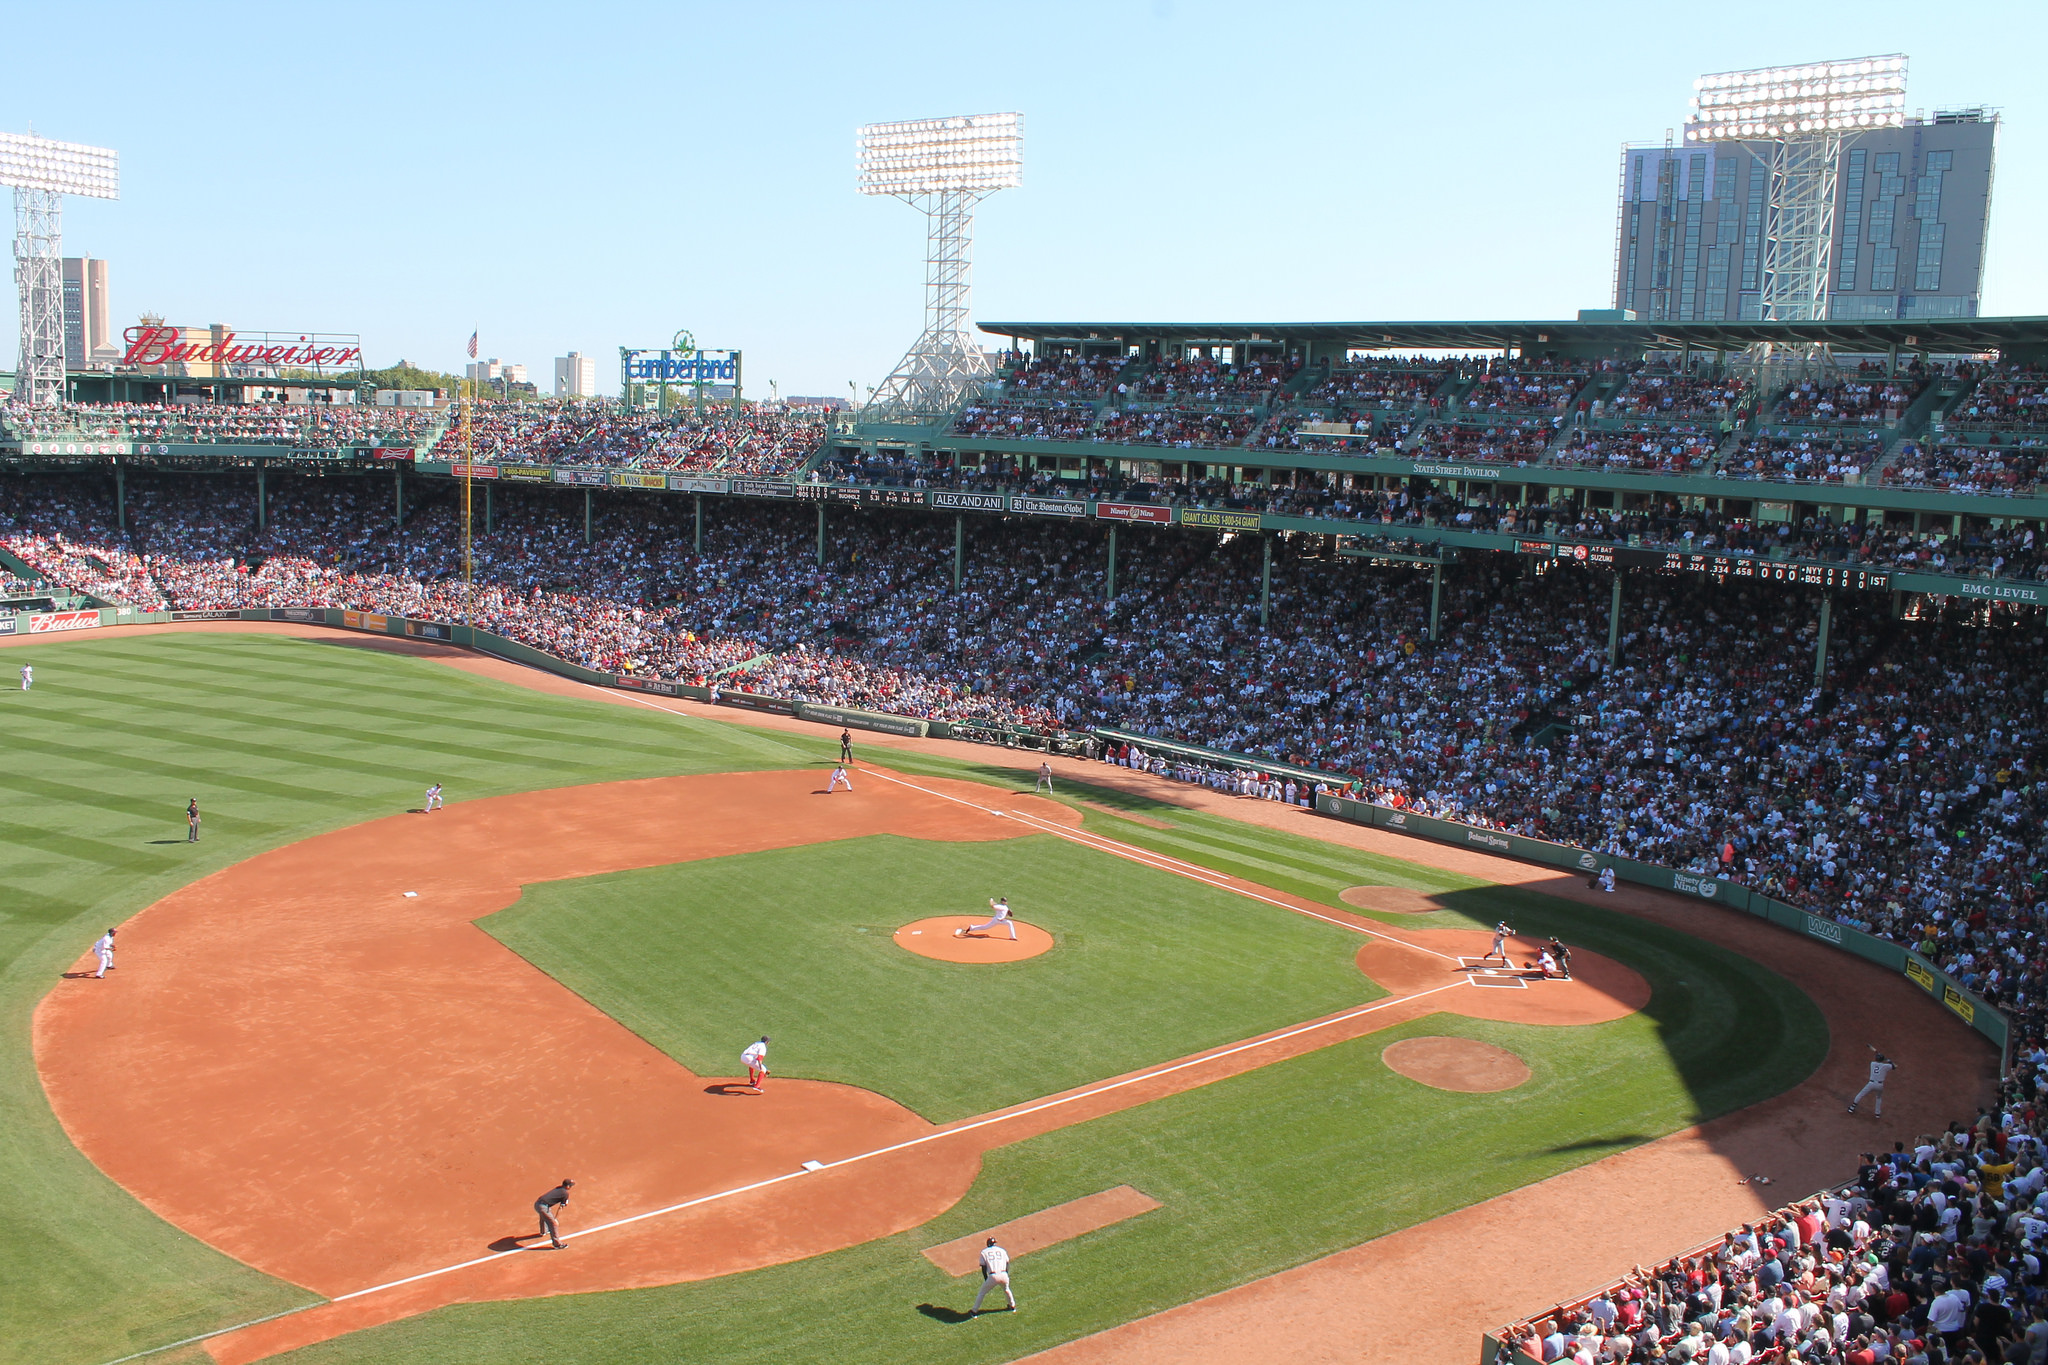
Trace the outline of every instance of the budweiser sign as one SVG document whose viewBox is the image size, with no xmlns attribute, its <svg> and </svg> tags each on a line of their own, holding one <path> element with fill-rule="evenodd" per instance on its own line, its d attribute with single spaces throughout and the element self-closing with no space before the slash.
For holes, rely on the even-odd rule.
<svg viewBox="0 0 2048 1365">
<path fill-rule="evenodd" d="M 361 352 L 357 337 L 319 334 L 241 334 L 222 328 L 184 328 L 166 325 L 143 325 L 128 328 L 123 335 L 129 346 L 121 362 L 124 366 L 148 366 L 178 364 L 265 367 L 328 368 L 360 363 Z"/>
</svg>

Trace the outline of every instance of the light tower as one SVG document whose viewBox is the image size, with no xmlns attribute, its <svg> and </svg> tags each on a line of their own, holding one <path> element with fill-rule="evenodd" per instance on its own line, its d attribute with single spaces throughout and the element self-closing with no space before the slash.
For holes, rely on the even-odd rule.
<svg viewBox="0 0 2048 1365">
<path fill-rule="evenodd" d="M 50 407 L 60 404 L 65 390 L 61 265 L 61 198 L 67 194 L 106 199 L 119 199 L 118 154 L 112 150 L 0 132 L 0 184 L 13 187 L 16 225 L 14 253 L 21 314 L 21 339 L 13 400 L 16 405 Z"/>
<path fill-rule="evenodd" d="M 1767 144 L 1769 177 L 1762 271 L 1761 309 L 1764 320 L 1821 320 L 1827 317 L 1838 167 L 1845 139 L 1870 129 L 1903 127 L 1907 60 L 1902 54 L 1708 75 L 1698 78 L 1684 140 L 1690 144 L 1737 141 Z"/>
<path fill-rule="evenodd" d="M 858 183 L 861 194 L 895 196 L 924 211 L 929 220 L 923 332 L 862 410 L 864 419 L 922 425 L 948 412 L 989 371 L 983 351 L 967 329 L 972 224 L 975 204 L 996 190 L 1021 184 L 1022 115 L 998 113 L 867 125 L 858 134 Z"/>
</svg>

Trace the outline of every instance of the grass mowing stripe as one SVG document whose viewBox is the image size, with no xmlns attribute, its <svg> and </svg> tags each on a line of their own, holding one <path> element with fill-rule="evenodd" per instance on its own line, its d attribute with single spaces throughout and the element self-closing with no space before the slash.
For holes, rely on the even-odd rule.
<svg viewBox="0 0 2048 1365">
<path fill-rule="evenodd" d="M 153 709 L 156 726 L 207 728 L 214 724 L 244 735 L 252 724 L 270 721 L 299 740 L 317 736 L 358 749 L 390 749 L 409 755 L 438 754 L 447 758 L 479 758 L 496 756 L 497 751 L 485 745 L 432 740 L 419 732 L 408 734 L 381 734 L 376 731 L 301 718 L 285 722 L 279 711 L 253 711 L 187 699 L 167 698 Z M 321 751 L 321 764 L 373 775 L 389 775 L 395 766 L 392 762 L 353 759 L 333 749 Z M 245 753 L 303 761 L 304 747 L 259 744 L 240 737 L 235 744 Z M 565 772 L 582 766 L 574 761 L 554 761 L 529 752 L 521 757 L 530 765 Z M 80 687 L 76 695 L 113 704 L 117 697 Z M 422 717 L 392 713 L 392 718 L 411 728 L 419 725 Z"/>
<path fill-rule="evenodd" d="M 47 686 L 0 706 L 0 738 L 35 783 L 0 786 L 0 1030 L 0 1180 L 11 1190 L 9 1237 L 0 1241 L 0 1280 L 9 1330 L 0 1357 L 54 1365 L 99 1361 L 304 1303 L 304 1293 L 221 1256 L 160 1221 L 88 1164 L 69 1143 L 42 1095 L 29 1044 L 32 1010 L 95 935 L 180 885 L 275 845 L 387 813 L 417 786 L 327 763 L 326 749 L 361 758 L 360 736 L 338 741 L 300 728 L 356 718 L 365 731 L 385 732 L 394 696 L 426 693 L 441 714 L 410 716 L 402 731 L 426 744 L 472 744 L 508 701 L 530 716 L 533 694 L 412 657 L 297 648 L 286 637 L 220 636 L 170 654 L 166 636 L 29 646 Z M 466 792 L 505 792 L 577 782 L 780 766 L 790 751 L 725 741 L 726 729 L 578 699 L 541 698 L 540 716 L 553 716 L 558 733 L 460 761 L 444 779 Z M 232 718 L 173 714 L 176 703 L 219 701 L 220 683 L 253 661 L 285 670 L 269 697 L 253 698 Z M 196 790 L 208 814 L 205 842 L 170 853 L 136 838 L 136 809 L 161 809 L 162 837 L 183 839 L 183 799 Z M 99 794 L 96 801 L 67 800 L 66 789 Z"/>
</svg>

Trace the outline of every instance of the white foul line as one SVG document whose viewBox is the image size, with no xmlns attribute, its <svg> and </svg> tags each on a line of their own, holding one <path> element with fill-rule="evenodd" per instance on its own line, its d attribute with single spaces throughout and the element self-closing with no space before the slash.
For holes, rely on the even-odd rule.
<svg viewBox="0 0 2048 1365">
<path fill-rule="evenodd" d="M 777 1185 L 822 1171 L 834 1170 L 1089 1099 L 1334 1026 L 1389 1007 L 1470 984 L 1464 978 L 1409 995 L 1383 998 L 1358 1008 L 1108 1082 L 1010 1110 L 970 1120 L 897 1143 L 820 1164 L 817 1170 L 800 1169 L 564 1234 L 563 1241 L 586 1237 Z M 349 1301 L 538 1249 L 518 1246 L 336 1296 L 331 1299 L 219 1329 L 122 1357 L 105 1365 L 117 1365 L 324 1306 Z"/>
<path fill-rule="evenodd" d="M 999 811 L 947 793 L 931 789 L 865 766 L 861 772 L 999 817 L 1018 819 L 1058 837 L 1266 904 L 1449 961 L 1458 961 L 1454 956 L 1414 944 L 1388 934 L 1247 890 L 1209 869 L 1110 838 L 1046 821 L 1021 811 Z"/>
</svg>

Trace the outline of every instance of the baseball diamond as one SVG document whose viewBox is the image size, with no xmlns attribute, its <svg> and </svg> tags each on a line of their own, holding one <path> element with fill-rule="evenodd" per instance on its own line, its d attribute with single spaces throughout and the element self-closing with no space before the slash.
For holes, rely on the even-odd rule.
<svg viewBox="0 0 2048 1365">
<path fill-rule="evenodd" d="M 541 7 L 268 8 L 256 23 L 11 6 L 0 132 L 20 326 L 0 343 L 0 1365 L 2048 1365 L 2048 276 L 2029 249 L 2048 6 L 1630 7 L 1272 5 Z"/>
<path fill-rule="evenodd" d="M 681 1341 L 713 1360 L 728 1321 L 828 1323 L 839 1359 L 892 1358 L 909 1330 L 932 1359 L 995 1360 L 1047 1348 L 1360 1246 L 1456 1233 L 1454 1220 L 1646 1157 L 1688 1170 L 1770 1160 L 1787 1180 L 1816 1179 L 1775 1137 L 1784 1107 L 1840 1069 L 1833 1032 L 1872 1010 L 1916 1008 L 1905 978 L 1843 979 L 1831 949 L 1647 892 L 1610 896 L 1476 852 L 1430 853 L 1398 836 L 1301 816 L 1249 825 L 1158 777 L 1060 759 L 1058 796 L 1030 794 L 1038 762 L 948 740 L 874 737 L 854 793 L 815 794 L 839 752 L 833 726 L 589 688 L 457 649 L 291 624 L 196 622 L 9 643 L 39 661 L 37 724 L 7 734 L 42 760 L 37 792 L 88 792 L 102 771 L 128 775 L 14 874 L 20 897 L 53 924 L 112 918 L 123 954 L 111 989 L 52 938 L 37 949 L 67 980 L 21 987 L 35 1007 L 33 1072 L 55 1123 L 22 1126 L 11 1162 L 69 1174 L 23 1185 L 22 1220 L 52 1237 L 84 1206 L 124 1236 L 15 1264 L 31 1284 L 108 1273 L 136 1282 L 89 1349 L 31 1338 L 48 1359 L 105 1358 L 198 1335 L 213 1360 L 454 1358 L 575 1320 L 591 1359 L 662 1358 Z M 1160 1207 L 1033 1251 L 1016 1262 L 1021 1311 L 992 1346 L 946 1334 L 943 1314 L 887 1315 L 945 1292 L 922 1249 L 1122 1184 Z M 903 951 L 899 928 L 974 923 L 994 888 L 1051 944 L 1021 960 L 950 961 Z M 1964 1030 L 1926 1002 L 1925 1082 L 1893 1103 L 1930 1110 L 1984 1083 Z M 1459 1038 L 1528 1070 L 1512 1088 L 1407 1079 L 1391 1057 L 1409 1037 L 1438 1051 Z M 1573 977 L 1483 990 L 1479 960 L 1505 918 L 1515 973 L 1553 933 L 1573 943 Z M 533 1170 L 577 1175 L 560 1254 L 517 1238 Z M 759 1096 L 733 1086 L 734 1023 L 774 1035 L 775 1076 Z M 207 842 L 184 843 L 177 807 L 191 787 L 209 793 Z M 415 813 L 423 762 L 450 794 L 431 821 Z M 1598 1244 L 1562 1258 L 1559 1293 L 1613 1247 Z M 1359 885 L 1413 895 L 1386 912 L 1348 905 Z M 1458 1133 L 1456 1161 L 1413 1159 L 1441 1130 Z M 207 860 L 176 869 L 170 846 Z"/>
</svg>

